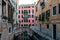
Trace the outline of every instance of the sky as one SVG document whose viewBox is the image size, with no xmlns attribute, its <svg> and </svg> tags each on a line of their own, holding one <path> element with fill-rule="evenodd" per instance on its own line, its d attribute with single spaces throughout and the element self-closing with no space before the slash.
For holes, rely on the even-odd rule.
<svg viewBox="0 0 60 40">
<path fill-rule="evenodd" d="M 37 3 L 38 0 L 20 0 L 18 1 L 19 3 L 18 2 L 19 5 L 26 4 L 33 4 L 35 1 Z"/>
</svg>

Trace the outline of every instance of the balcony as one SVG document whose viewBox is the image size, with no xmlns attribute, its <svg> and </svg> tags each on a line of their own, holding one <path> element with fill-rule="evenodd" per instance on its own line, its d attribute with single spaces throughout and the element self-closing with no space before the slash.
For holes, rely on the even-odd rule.
<svg viewBox="0 0 60 40">
<path fill-rule="evenodd" d="M 45 3 L 43 2 L 41 2 L 40 5 L 42 9 L 45 7 Z"/>
<path fill-rule="evenodd" d="M 26 10 L 24 10 L 24 15 L 28 15 L 28 11 Z"/>
<path fill-rule="evenodd" d="M 28 19 L 24 19 L 24 22 L 28 22 Z M 23 26 L 28 26 L 26 25 L 25 25 Z"/>
<path fill-rule="evenodd" d="M 25 16 L 22 18 L 27 19 L 29 18 L 29 16 Z"/>
</svg>

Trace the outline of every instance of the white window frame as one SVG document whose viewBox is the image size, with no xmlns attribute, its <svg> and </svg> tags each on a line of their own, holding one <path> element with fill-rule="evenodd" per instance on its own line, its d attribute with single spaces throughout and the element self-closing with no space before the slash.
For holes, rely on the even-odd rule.
<svg viewBox="0 0 60 40">
<path fill-rule="evenodd" d="M 54 5 L 52 8 L 52 16 L 57 16 L 55 15 L 53 15 L 53 7 L 55 7 Z M 57 15 L 57 5 L 56 7 L 56 13 Z"/>
</svg>

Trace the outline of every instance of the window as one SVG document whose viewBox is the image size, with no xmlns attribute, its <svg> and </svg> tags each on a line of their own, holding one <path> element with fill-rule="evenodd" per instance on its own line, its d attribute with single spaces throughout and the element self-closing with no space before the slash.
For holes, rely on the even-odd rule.
<svg viewBox="0 0 60 40">
<path fill-rule="evenodd" d="M 32 18 L 34 18 L 34 15 L 32 15 Z"/>
<path fill-rule="evenodd" d="M 32 24 L 29 24 L 29 28 L 31 25 Z"/>
<path fill-rule="evenodd" d="M 50 14 L 50 10 L 47 10 L 46 13 L 46 20 L 49 21 Z"/>
<path fill-rule="evenodd" d="M 42 19 L 42 15 L 40 13 L 39 17 L 39 21 L 43 20 Z"/>
<path fill-rule="evenodd" d="M 28 22 L 28 20 L 26 19 L 24 19 L 24 22 Z"/>
<path fill-rule="evenodd" d="M 23 23 L 21 26 L 23 27 Z"/>
<path fill-rule="evenodd" d="M 24 10 L 24 14 L 28 14 L 28 10 Z"/>
<path fill-rule="evenodd" d="M 34 13 L 34 10 L 32 8 L 32 13 Z"/>
<path fill-rule="evenodd" d="M 23 19 L 23 14 L 22 17 Z"/>
<path fill-rule="evenodd" d="M 56 39 L 56 24 L 53 24 L 53 39 Z"/>
<path fill-rule="evenodd" d="M 18 18 L 20 18 L 20 15 L 18 15 Z"/>
<path fill-rule="evenodd" d="M 42 13 L 42 21 L 46 20 L 45 19 L 45 13 L 46 12 Z"/>
<path fill-rule="evenodd" d="M 23 23 L 23 20 L 22 21 Z"/>
<path fill-rule="evenodd" d="M 31 16 L 32 15 L 28 15 L 30 19 Z"/>
<path fill-rule="evenodd" d="M 28 24 L 24 24 L 24 26 L 28 26 Z"/>
<path fill-rule="evenodd" d="M 34 24 L 31 25 L 34 26 Z"/>
<path fill-rule="evenodd" d="M 46 16 L 48 16 L 49 18 L 50 14 L 50 9 L 46 11 Z"/>
<path fill-rule="evenodd" d="M 49 29 L 49 24 L 47 24 L 47 29 Z"/>
<path fill-rule="evenodd" d="M 54 6 L 53 9 L 53 15 L 56 15 L 56 6 Z"/>
<path fill-rule="evenodd" d="M 34 22 L 34 20 L 31 21 Z"/>
<path fill-rule="evenodd" d="M 30 23 L 30 20 L 29 21 Z"/>
<path fill-rule="evenodd" d="M 59 15 L 60 13 L 60 3 L 58 9 L 59 7 Z"/>
<path fill-rule="evenodd" d="M 45 3 L 43 2 L 41 2 L 40 5 L 43 10 L 45 7 Z"/>
<path fill-rule="evenodd" d="M 20 15 L 20 11 L 19 9 L 19 13 Z"/>
<path fill-rule="evenodd" d="M 23 15 L 23 11 L 22 9 L 22 13 Z"/>
<path fill-rule="evenodd" d="M 30 9 L 29 12 L 30 14 Z"/>
<path fill-rule="evenodd" d="M 38 20 L 38 16 L 36 16 L 35 20 Z"/>
<path fill-rule="evenodd" d="M 11 33 L 11 26 L 9 29 L 9 33 Z"/>
</svg>

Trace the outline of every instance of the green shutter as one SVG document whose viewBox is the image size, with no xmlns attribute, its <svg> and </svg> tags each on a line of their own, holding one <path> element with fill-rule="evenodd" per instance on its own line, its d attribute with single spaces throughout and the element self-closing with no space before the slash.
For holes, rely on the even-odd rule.
<svg viewBox="0 0 60 40">
<path fill-rule="evenodd" d="M 47 10 L 46 13 L 46 20 L 49 21 L 50 14 L 50 10 Z"/>
<path fill-rule="evenodd" d="M 42 21 L 44 21 L 45 17 L 45 13 L 42 13 Z"/>
</svg>

